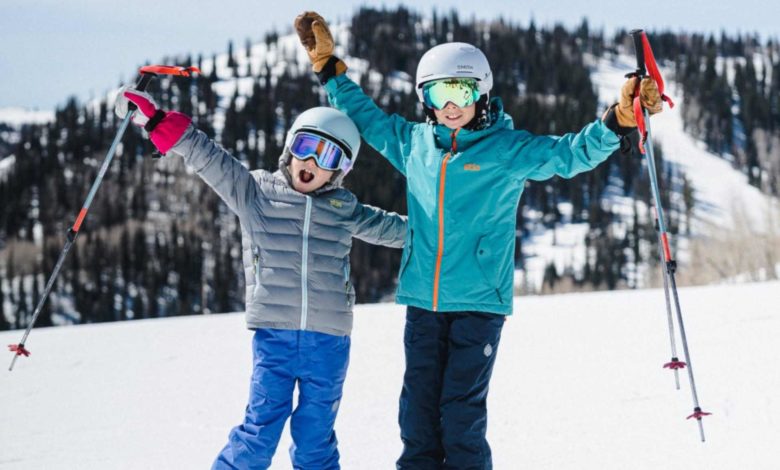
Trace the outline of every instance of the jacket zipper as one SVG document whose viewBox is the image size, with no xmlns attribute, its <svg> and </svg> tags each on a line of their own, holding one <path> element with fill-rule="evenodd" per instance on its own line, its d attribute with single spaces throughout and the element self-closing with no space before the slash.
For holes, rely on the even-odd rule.
<svg viewBox="0 0 780 470">
<path fill-rule="evenodd" d="M 301 330 L 305 330 L 307 325 L 308 305 L 307 276 L 308 266 L 307 268 L 308 248 L 308 241 L 311 213 L 311 196 L 306 196 L 306 207 L 303 231 L 302 262 L 301 286 L 302 290 L 302 308 L 300 328 Z"/>
<path fill-rule="evenodd" d="M 451 146 L 451 152 L 446 154 L 441 164 L 440 177 L 438 200 L 438 242 L 436 263 L 434 272 L 432 310 L 437 312 L 438 308 L 438 298 L 440 277 L 441 265 L 444 248 L 444 203 L 445 185 L 447 164 L 452 155 L 457 152 L 457 147 L 456 136 L 460 128 L 454 130 L 451 134 L 452 145 Z"/>
</svg>

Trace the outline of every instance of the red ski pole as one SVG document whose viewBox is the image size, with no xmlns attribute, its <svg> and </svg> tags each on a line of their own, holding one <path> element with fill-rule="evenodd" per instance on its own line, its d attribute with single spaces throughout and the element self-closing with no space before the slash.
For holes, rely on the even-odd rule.
<svg viewBox="0 0 780 470">
<path fill-rule="evenodd" d="M 637 57 L 637 69 L 632 75 L 639 77 L 634 100 L 634 111 L 640 136 L 640 151 L 646 158 L 656 210 L 656 223 L 659 234 L 661 262 L 665 269 L 664 275 L 665 291 L 667 298 L 667 311 L 669 318 L 670 335 L 672 344 L 672 360 L 663 367 L 673 369 L 677 374 L 677 369 L 687 368 L 694 406 L 693 414 L 689 415 L 687 419 L 695 418 L 698 423 L 702 442 L 706 441 L 701 418 L 712 413 L 702 411 L 699 403 L 688 345 L 675 278 L 677 264 L 672 255 L 662 207 L 652 144 L 649 113 L 642 108 L 639 96 L 639 81 L 648 76 L 655 81 L 663 100 L 673 107 L 674 105 L 670 98 L 664 94 L 664 83 L 653 54 L 647 35 L 641 30 L 633 30 L 631 34 L 633 38 Z M 669 288 L 673 298 L 685 358 L 685 362 L 680 361 L 676 356 L 676 350 L 674 339 L 673 323 L 669 306 Z"/>
<path fill-rule="evenodd" d="M 24 347 L 33 327 L 39 316 L 58 276 L 68 253 L 75 242 L 82 224 L 88 212 L 94 197 L 113 159 L 117 147 L 131 120 L 136 108 L 134 104 L 130 103 L 130 110 L 122 122 L 118 132 L 109 149 L 105 159 L 82 207 L 73 225 L 68 231 L 65 244 L 56 263 L 53 271 L 48 280 L 43 293 L 38 302 L 32 318 L 25 331 L 19 343 L 9 345 L 9 350 L 15 352 L 8 371 L 12 371 L 18 356 L 30 356 L 30 351 Z M 195 67 L 187 67 L 155 65 L 141 67 L 139 71 L 141 76 L 135 88 L 141 91 L 145 90 L 154 77 L 158 75 L 166 75 L 189 76 L 194 72 L 201 72 Z"/>
</svg>

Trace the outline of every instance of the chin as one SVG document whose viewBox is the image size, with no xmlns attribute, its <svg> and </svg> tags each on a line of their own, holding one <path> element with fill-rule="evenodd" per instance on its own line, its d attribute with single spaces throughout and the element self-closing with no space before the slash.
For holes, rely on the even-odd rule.
<svg viewBox="0 0 780 470">
<path fill-rule="evenodd" d="M 462 123 L 458 123 L 444 122 L 445 127 L 449 128 L 449 129 L 453 130 L 461 128 L 467 124 L 467 122 Z"/>
<path fill-rule="evenodd" d="M 294 189 L 299 192 L 304 194 L 309 193 L 318 188 L 316 188 L 311 185 L 307 184 L 304 184 L 296 182 L 294 185 Z"/>
</svg>

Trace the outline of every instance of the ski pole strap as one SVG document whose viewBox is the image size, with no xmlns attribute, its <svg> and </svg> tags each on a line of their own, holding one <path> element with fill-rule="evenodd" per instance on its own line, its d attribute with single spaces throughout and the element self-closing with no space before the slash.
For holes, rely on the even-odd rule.
<svg viewBox="0 0 780 470">
<path fill-rule="evenodd" d="M 147 132 L 152 132 L 159 123 L 166 117 L 167 113 L 161 110 L 157 110 L 153 116 L 149 120 L 145 125 L 144 128 Z"/>
<path fill-rule="evenodd" d="M 664 81 L 657 64 L 650 44 L 646 34 L 643 30 L 635 30 L 631 32 L 634 42 L 637 58 L 637 69 L 634 75 L 638 78 L 634 95 L 633 107 L 638 130 L 642 138 L 639 145 L 641 153 L 645 153 L 643 144 L 646 139 L 646 128 L 643 111 L 640 99 L 640 88 L 641 80 L 647 76 L 654 80 L 656 84 L 663 101 L 667 102 L 670 108 L 674 108 L 674 104 L 670 97 L 664 94 L 665 86 Z"/>
</svg>

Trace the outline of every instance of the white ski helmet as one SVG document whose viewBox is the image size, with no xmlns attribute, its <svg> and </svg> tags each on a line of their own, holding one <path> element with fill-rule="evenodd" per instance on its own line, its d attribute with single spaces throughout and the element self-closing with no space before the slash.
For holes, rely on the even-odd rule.
<svg viewBox="0 0 780 470">
<path fill-rule="evenodd" d="M 422 57 L 418 65 L 416 75 L 416 91 L 420 102 L 424 102 L 422 86 L 425 82 L 445 78 L 464 77 L 478 80 L 479 93 L 486 96 L 492 88 L 493 78 L 487 58 L 481 50 L 471 44 L 459 42 L 451 42 L 438 45 L 428 50 Z"/>
<path fill-rule="evenodd" d="M 296 132 L 303 131 L 311 131 L 315 134 L 322 134 L 340 145 L 350 159 L 350 163 L 343 171 L 345 175 L 354 167 L 360 148 L 360 133 L 352 120 L 347 115 L 336 109 L 323 106 L 308 109 L 300 114 L 295 119 L 287 132 L 287 137 L 284 143 L 285 148 L 289 149 Z"/>
</svg>

